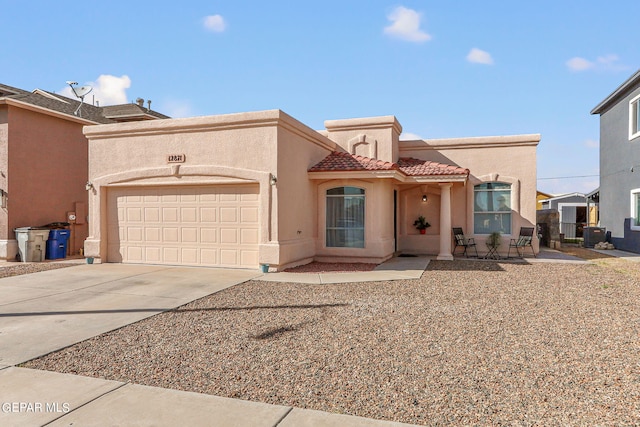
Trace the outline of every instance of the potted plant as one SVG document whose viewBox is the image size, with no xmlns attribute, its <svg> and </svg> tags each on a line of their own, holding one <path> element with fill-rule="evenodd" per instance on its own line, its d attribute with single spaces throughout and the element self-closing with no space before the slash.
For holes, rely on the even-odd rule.
<svg viewBox="0 0 640 427">
<path fill-rule="evenodd" d="M 487 239 L 486 243 L 488 247 L 496 249 L 500 246 L 501 242 L 501 233 L 497 231 L 491 233 Z"/>
<path fill-rule="evenodd" d="M 431 226 L 430 225 L 426 220 L 424 216 L 419 216 L 417 220 L 413 222 L 414 227 L 420 231 L 420 234 L 425 234 L 427 228 Z"/>
</svg>

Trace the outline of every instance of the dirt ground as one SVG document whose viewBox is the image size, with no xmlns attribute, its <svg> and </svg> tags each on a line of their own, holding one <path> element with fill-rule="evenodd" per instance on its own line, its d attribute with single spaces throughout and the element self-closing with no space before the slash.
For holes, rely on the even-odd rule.
<svg viewBox="0 0 640 427">
<path fill-rule="evenodd" d="M 612 258 L 612 256 L 603 254 L 589 249 L 570 244 L 564 244 L 559 250 L 564 253 L 588 260 L 592 260 Z"/>
</svg>

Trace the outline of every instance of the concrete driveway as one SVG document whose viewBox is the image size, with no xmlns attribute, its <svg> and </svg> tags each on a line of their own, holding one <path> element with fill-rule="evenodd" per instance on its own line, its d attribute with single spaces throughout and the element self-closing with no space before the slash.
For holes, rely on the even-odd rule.
<svg viewBox="0 0 640 427">
<path fill-rule="evenodd" d="M 179 306 L 194 300 L 261 275 L 260 271 L 223 269 L 114 264 L 93 264 L 54 270 L 0 279 L 0 367 L 15 365 L 95 336 Z"/>
</svg>

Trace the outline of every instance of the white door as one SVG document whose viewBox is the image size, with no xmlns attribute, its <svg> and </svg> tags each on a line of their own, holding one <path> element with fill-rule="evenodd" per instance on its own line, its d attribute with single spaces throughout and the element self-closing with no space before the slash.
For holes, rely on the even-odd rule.
<svg viewBox="0 0 640 427">
<path fill-rule="evenodd" d="M 112 188 L 108 190 L 108 262 L 115 262 L 253 268 L 258 268 L 259 207 L 258 185 L 218 185 L 206 186 L 142 187 Z"/>
</svg>

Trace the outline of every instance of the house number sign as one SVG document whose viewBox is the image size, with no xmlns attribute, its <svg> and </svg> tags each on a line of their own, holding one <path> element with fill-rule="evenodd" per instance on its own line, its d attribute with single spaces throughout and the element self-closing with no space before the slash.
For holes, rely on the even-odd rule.
<svg viewBox="0 0 640 427">
<path fill-rule="evenodd" d="M 184 163 L 186 159 L 185 155 L 183 154 L 170 154 L 168 155 L 167 156 L 167 163 Z"/>
</svg>

